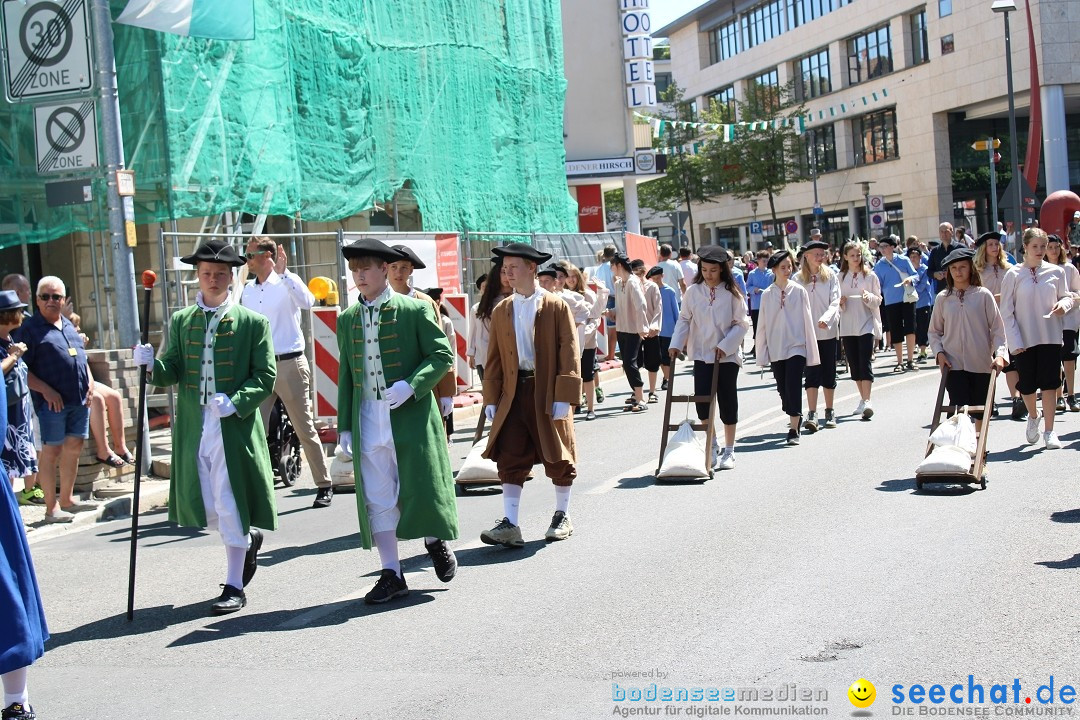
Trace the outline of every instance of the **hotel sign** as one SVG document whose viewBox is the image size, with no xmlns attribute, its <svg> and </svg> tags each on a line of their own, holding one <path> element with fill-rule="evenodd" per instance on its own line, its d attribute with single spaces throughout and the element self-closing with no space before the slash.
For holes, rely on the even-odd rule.
<svg viewBox="0 0 1080 720">
<path fill-rule="evenodd" d="M 635 109 L 657 106 L 653 60 L 653 44 L 651 36 L 651 17 L 649 11 L 649 0 L 618 0 L 620 5 L 624 55 L 624 78 L 626 89 L 628 108 Z"/>
</svg>

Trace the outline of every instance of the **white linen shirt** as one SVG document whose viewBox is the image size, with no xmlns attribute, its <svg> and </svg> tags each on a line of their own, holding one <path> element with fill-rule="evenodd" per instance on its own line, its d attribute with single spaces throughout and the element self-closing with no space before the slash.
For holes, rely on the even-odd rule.
<svg viewBox="0 0 1080 720">
<path fill-rule="evenodd" d="M 534 334 L 535 322 L 540 298 L 546 291 L 538 286 L 533 294 L 527 297 L 515 291 L 512 296 L 512 304 L 515 335 L 518 354 L 518 370 L 535 370 L 536 363 Z"/>
<path fill-rule="evenodd" d="M 829 281 L 822 282 L 819 275 L 812 276 L 809 282 L 804 284 L 801 280 L 801 273 L 796 273 L 791 276 L 791 280 L 801 285 L 808 293 L 811 312 L 815 327 L 815 335 L 817 340 L 824 340 L 835 339 L 839 337 L 840 304 L 840 287 L 837 273 L 831 271 Z M 818 322 L 824 322 L 827 327 L 823 328 L 818 326 Z"/>
<path fill-rule="evenodd" d="M 849 273 L 838 277 L 841 296 L 845 298 L 844 306 L 841 310 L 839 332 L 841 337 L 858 336 L 869 334 L 880 337 L 879 307 L 882 301 L 879 278 L 873 273 Z M 872 295 L 869 300 L 862 300 L 861 295 L 864 290 Z"/>
<path fill-rule="evenodd" d="M 1063 268 L 1043 261 L 1039 267 L 1031 268 L 1023 264 L 1014 266 L 1006 273 L 1002 283 L 1000 310 L 1010 351 L 1026 349 L 1039 345 L 1062 345 L 1064 324 L 1062 316 L 1045 317 L 1059 300 L 1067 299 L 1066 310 L 1071 309 L 1073 303 Z"/>
<path fill-rule="evenodd" d="M 955 290 L 944 290 L 937 295 L 932 311 L 928 333 L 929 345 L 935 357 L 943 352 L 954 370 L 985 374 L 990 372 L 992 360 L 1005 355 L 1005 328 L 992 292 L 984 287 L 971 287 L 964 291 Z"/>
<path fill-rule="evenodd" d="M 274 351 L 276 356 L 305 350 L 305 339 L 303 333 L 300 311 L 312 308 L 316 302 L 315 298 L 298 276 L 287 269 L 281 276 L 272 270 L 265 281 L 260 283 L 256 279 L 245 284 L 241 297 L 241 305 L 264 315 L 269 321 Z"/>
<path fill-rule="evenodd" d="M 785 360 L 798 355 L 805 357 L 807 366 L 820 365 L 819 353 L 816 340 L 815 323 L 811 316 L 808 292 L 798 283 L 789 281 L 784 289 L 774 283 L 762 293 L 759 314 L 759 332 L 756 338 L 758 364 L 763 367 L 775 361 Z"/>
<path fill-rule="evenodd" d="M 708 363 L 716 362 L 716 349 L 724 350 L 725 356 L 719 362 L 730 362 L 741 366 L 743 362 L 741 346 L 750 325 L 745 299 L 737 294 L 730 292 L 722 284 L 712 289 L 703 282 L 690 285 L 683 297 L 680 313 L 669 347 L 685 352 L 691 360 Z"/>
</svg>

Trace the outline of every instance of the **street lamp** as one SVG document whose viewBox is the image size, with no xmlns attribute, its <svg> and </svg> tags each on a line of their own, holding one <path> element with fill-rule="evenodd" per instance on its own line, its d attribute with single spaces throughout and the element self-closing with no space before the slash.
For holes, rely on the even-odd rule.
<svg viewBox="0 0 1080 720">
<path fill-rule="evenodd" d="M 1015 248 L 1019 254 L 1022 243 L 1021 239 L 1022 227 L 1022 194 L 1021 179 L 1018 165 L 1017 136 L 1013 77 L 1009 13 L 1017 10 L 1015 0 L 995 0 L 991 7 L 993 12 L 1002 14 L 1004 19 L 1005 48 L 1007 75 L 1008 114 L 1009 122 L 1011 170 L 1013 177 L 1013 183 L 1015 188 L 1013 224 L 1016 235 Z"/>
</svg>

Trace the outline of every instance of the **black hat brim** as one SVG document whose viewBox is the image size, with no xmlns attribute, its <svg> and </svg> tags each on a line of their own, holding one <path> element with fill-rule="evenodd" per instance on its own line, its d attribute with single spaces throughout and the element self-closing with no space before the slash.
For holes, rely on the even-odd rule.
<svg viewBox="0 0 1080 720">
<path fill-rule="evenodd" d="M 407 260 L 412 264 L 414 269 L 425 269 L 427 265 L 420 260 L 420 259 L 410 247 L 403 245 L 395 245 L 390 248 L 398 253 L 402 256 L 392 261 L 393 262 L 400 260 Z"/>
<path fill-rule="evenodd" d="M 239 267 L 246 264 L 246 260 L 230 245 L 224 242 L 216 240 L 212 240 L 199 246 L 194 253 L 180 258 L 181 262 L 193 266 L 202 261 L 223 264 L 233 267 Z"/>
<path fill-rule="evenodd" d="M 549 253 L 542 252 L 531 246 L 520 243 L 512 243 L 492 248 L 492 252 L 499 257 L 518 257 L 538 264 L 549 261 L 553 256 Z"/>
<path fill-rule="evenodd" d="M 941 262 L 941 266 L 943 269 L 954 263 L 966 260 L 974 260 L 974 252 L 967 248 L 957 248 L 949 253 Z"/>
<path fill-rule="evenodd" d="M 368 238 L 363 238 L 341 248 L 342 254 L 347 259 L 366 257 L 372 257 L 387 263 L 394 262 L 402 259 L 401 254 L 380 241 Z"/>
</svg>

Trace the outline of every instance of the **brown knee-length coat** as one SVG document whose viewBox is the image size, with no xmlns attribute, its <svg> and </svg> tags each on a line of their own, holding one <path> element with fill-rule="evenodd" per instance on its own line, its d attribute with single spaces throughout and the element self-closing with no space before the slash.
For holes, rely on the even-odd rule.
<svg viewBox="0 0 1080 720">
<path fill-rule="evenodd" d="M 534 328 L 535 366 L 535 402 L 536 422 L 541 442 L 540 452 L 547 462 L 566 460 L 577 463 L 572 411 L 563 420 L 553 420 L 551 414 L 553 402 L 565 402 L 575 406 L 580 404 L 582 384 L 580 373 L 580 353 L 575 325 L 570 309 L 560 297 L 545 291 L 539 302 Z M 500 302 L 492 312 L 488 355 L 484 368 L 484 403 L 497 407 L 484 457 L 488 457 L 497 445 L 500 430 L 505 422 L 518 387 L 518 355 L 513 316 L 513 296 Z"/>
</svg>

